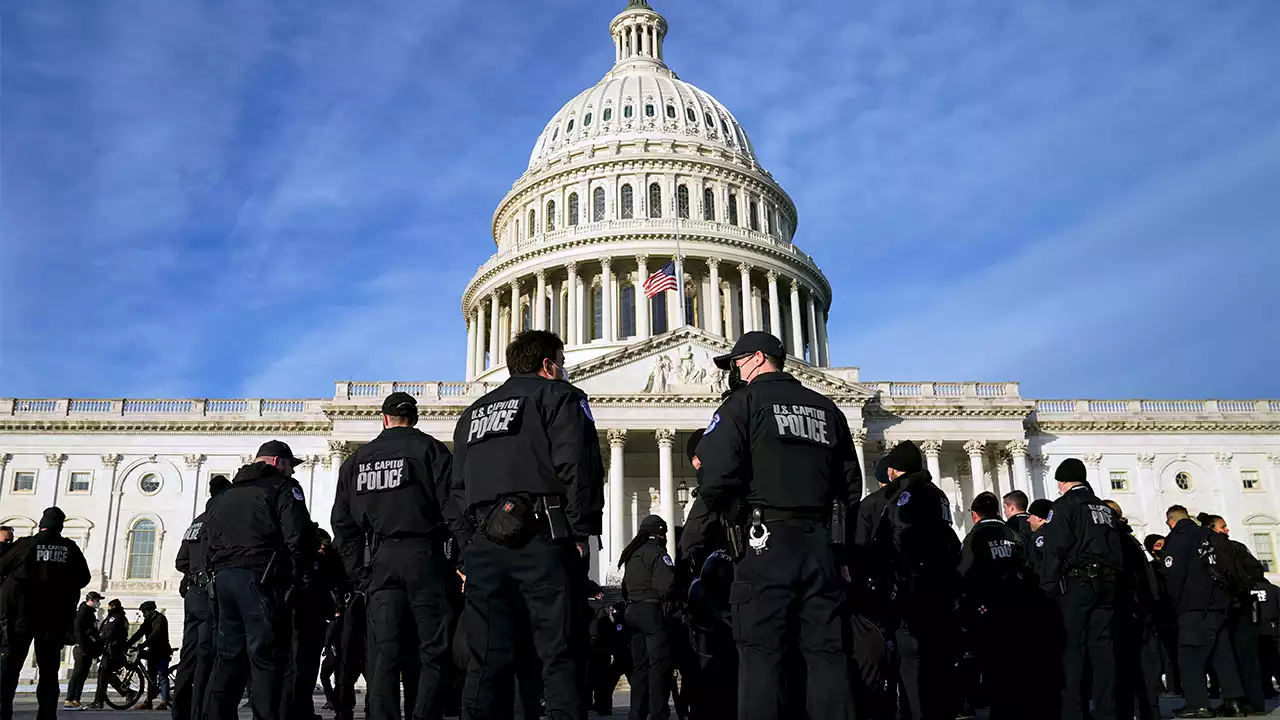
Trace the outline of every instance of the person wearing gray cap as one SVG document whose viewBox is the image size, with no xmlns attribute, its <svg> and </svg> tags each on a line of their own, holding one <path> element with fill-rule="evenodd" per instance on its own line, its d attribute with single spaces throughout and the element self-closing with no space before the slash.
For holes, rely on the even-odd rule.
<svg viewBox="0 0 1280 720">
<path fill-rule="evenodd" d="M 861 496 L 861 477 L 846 416 L 831 400 L 807 388 L 783 369 L 786 352 L 781 340 L 765 332 L 749 332 L 740 337 L 729 354 L 714 358 L 717 366 L 729 372 L 731 386 L 747 385 L 729 395 L 713 416 L 697 449 L 701 464 L 699 492 L 713 512 L 731 513 L 734 504 L 745 504 L 749 516 L 726 519 L 745 528 L 747 548 L 736 549 L 741 555 L 730 592 L 735 640 L 739 651 L 739 718 L 752 720 L 792 716 L 798 708 L 783 709 L 783 660 L 788 648 L 799 648 L 805 658 L 807 706 L 811 717 L 833 720 L 855 717 L 839 613 L 845 602 L 829 526 L 835 505 L 846 512 Z"/>
</svg>

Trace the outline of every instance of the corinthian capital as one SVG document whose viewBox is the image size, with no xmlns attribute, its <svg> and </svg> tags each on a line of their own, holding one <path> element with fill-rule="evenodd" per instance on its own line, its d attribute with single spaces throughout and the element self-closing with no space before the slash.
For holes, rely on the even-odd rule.
<svg viewBox="0 0 1280 720">
<path fill-rule="evenodd" d="M 1100 453 L 1088 453 L 1083 456 L 1082 461 L 1088 466 L 1096 470 L 1100 465 L 1102 457 Z"/>
<path fill-rule="evenodd" d="M 655 438 L 660 446 L 665 445 L 669 446 L 675 442 L 676 432 L 670 428 L 660 428 L 655 431 Z"/>
<path fill-rule="evenodd" d="M 546 276 L 547 274 L 545 268 L 540 268 L 535 271 L 535 277 L 537 281 L 545 283 Z"/>
<path fill-rule="evenodd" d="M 612 257 L 607 255 L 600 258 L 602 269 L 607 270 L 611 270 L 613 261 Z"/>
<path fill-rule="evenodd" d="M 65 454 L 57 453 L 50 453 L 45 455 L 45 460 L 49 468 L 56 468 L 61 466 L 65 461 L 67 457 Z"/>
<path fill-rule="evenodd" d="M 928 458 L 935 458 L 939 457 L 943 444 L 941 440 L 926 440 L 922 442 L 920 447 L 924 455 Z"/>
<path fill-rule="evenodd" d="M 1155 453 L 1138 453 L 1137 460 L 1141 467 L 1149 469 L 1153 467 L 1155 459 Z"/>
<path fill-rule="evenodd" d="M 570 275 L 576 275 L 578 267 L 578 261 L 569 261 L 565 266 L 567 270 Z"/>
<path fill-rule="evenodd" d="M 122 459 L 122 454 L 104 454 L 99 457 L 105 468 L 113 469 L 118 466 Z"/>
<path fill-rule="evenodd" d="M 352 450 L 350 443 L 340 440 L 328 440 L 327 445 L 330 455 L 338 456 L 344 459 L 350 455 Z"/>
<path fill-rule="evenodd" d="M 1216 464 L 1223 467 L 1230 467 L 1233 460 L 1233 454 L 1228 452 L 1221 452 L 1213 454 Z"/>
<path fill-rule="evenodd" d="M 868 434 L 867 428 L 863 427 L 853 429 L 852 433 L 852 437 L 855 443 L 860 445 L 866 442 Z"/>
<path fill-rule="evenodd" d="M 1024 456 L 1027 454 L 1029 447 L 1029 442 L 1023 438 L 1018 440 L 1013 440 L 1006 445 L 1006 449 L 1012 457 Z"/>
<path fill-rule="evenodd" d="M 749 274 L 753 270 L 753 266 L 747 263 L 740 263 L 738 267 L 739 272 L 743 274 Z"/>
<path fill-rule="evenodd" d="M 899 444 L 904 441 L 901 439 L 896 439 L 886 438 L 881 440 L 879 444 L 882 452 L 887 453 L 891 451 Z"/>
<path fill-rule="evenodd" d="M 779 279 L 780 275 L 776 270 L 771 269 L 766 272 L 766 277 L 769 283 L 773 284 Z"/>
<path fill-rule="evenodd" d="M 188 469 L 196 470 L 205 462 L 206 456 L 202 454 L 187 454 L 183 456 L 183 458 L 185 464 Z"/>
<path fill-rule="evenodd" d="M 607 430 L 607 437 L 610 447 L 625 447 L 627 439 L 627 430 L 622 428 L 611 428 Z"/>
<path fill-rule="evenodd" d="M 963 448 L 968 455 L 973 456 L 980 456 L 985 452 L 986 442 L 985 440 L 973 439 L 965 443 Z"/>
</svg>

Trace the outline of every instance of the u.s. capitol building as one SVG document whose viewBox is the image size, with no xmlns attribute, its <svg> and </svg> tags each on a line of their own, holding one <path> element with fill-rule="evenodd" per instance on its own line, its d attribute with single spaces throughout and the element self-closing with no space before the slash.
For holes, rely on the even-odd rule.
<svg viewBox="0 0 1280 720">
<path fill-rule="evenodd" d="M 171 609 L 178 605 L 174 559 L 184 528 L 205 504 L 210 476 L 233 474 L 265 439 L 282 438 L 306 461 L 297 471 L 314 517 L 326 527 L 342 457 L 380 432 L 380 400 L 393 391 L 407 391 L 420 400 L 422 430 L 449 441 L 460 410 L 505 379 L 504 346 L 520 328 L 547 328 L 565 338 L 571 379 L 589 393 L 608 469 L 604 535 L 593 571 L 604 581 L 641 517 L 655 512 L 677 526 L 696 478 L 683 452 L 688 433 L 707 424 L 725 380 L 710 362 L 746 330 L 766 329 L 786 341 L 789 370 L 807 385 L 833 398 L 847 415 L 864 469 L 903 438 L 919 442 L 936 481 L 953 499 L 957 529 L 963 532 L 969 500 L 980 491 L 1022 489 L 1033 497 L 1053 497 L 1053 468 L 1068 456 L 1083 459 L 1099 494 L 1119 500 L 1137 533 L 1161 531 L 1164 508 L 1176 503 L 1225 515 L 1235 536 L 1273 567 L 1280 511 L 1280 399 L 1028 399 L 1014 381 L 901 381 L 864 380 L 856 367 L 838 366 L 828 354 L 827 330 L 834 292 L 815 259 L 801 249 L 796 204 L 758 161 L 748 136 L 728 109 L 704 91 L 681 80 L 664 62 L 665 19 L 641 0 L 633 0 L 609 25 L 617 59 L 602 80 L 565 104 L 536 139 L 527 170 L 498 204 L 490 226 L 496 249 L 461 294 L 461 319 L 467 327 L 467 363 L 461 381 L 340 381 L 322 397 L 299 399 L 0 399 L 0 522 L 30 533 L 43 508 L 56 503 L 68 513 L 66 534 L 81 543 L 94 574 L 91 587 L 131 604 L 152 596 Z M 679 288 L 647 301 L 641 285 L 670 262 Z"/>
</svg>

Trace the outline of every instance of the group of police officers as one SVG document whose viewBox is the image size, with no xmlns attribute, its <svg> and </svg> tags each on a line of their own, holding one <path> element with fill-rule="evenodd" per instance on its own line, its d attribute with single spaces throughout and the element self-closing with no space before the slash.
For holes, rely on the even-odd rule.
<svg viewBox="0 0 1280 720">
<path fill-rule="evenodd" d="M 784 345 L 766 332 L 745 333 L 716 364 L 730 375 L 724 401 L 687 449 L 698 476 L 697 497 L 678 536 L 677 558 L 666 553 L 669 527 L 656 515 L 645 519 L 620 559 L 624 605 L 602 607 L 592 619 L 588 538 L 601 535 L 604 471 L 588 396 L 569 383 L 562 342 L 552 333 L 528 330 L 506 349 L 510 379 L 463 411 L 452 448 L 415 428 L 419 413 L 413 396 L 396 392 L 382 403 L 383 431 L 341 465 L 331 519 L 333 542 L 311 519 L 293 468 L 299 463 L 286 443 L 271 441 L 230 481 L 211 482 L 209 503 L 185 534 L 179 554 L 184 633 L 172 709 L 174 718 L 234 719 L 247 689 L 255 719 L 308 720 L 316 717 L 311 695 L 323 652 L 336 679 L 331 704 L 339 720 L 353 717 L 357 676 L 366 677 L 368 717 L 431 720 L 455 713 L 473 720 L 519 716 L 579 720 L 591 709 L 608 714 L 619 673 L 629 674 L 631 720 L 664 720 L 676 708 L 689 718 L 955 719 L 987 706 L 991 718 L 1156 718 L 1162 690 L 1182 692 L 1187 701 L 1176 717 L 1243 716 L 1261 711 L 1276 668 L 1280 605 L 1260 566 L 1212 515 L 1196 523 L 1181 506 L 1168 510 L 1169 536 L 1134 540 L 1118 506 L 1097 499 L 1078 460 L 1068 459 L 1055 471 L 1060 498 L 1030 504 L 1021 492 L 974 497 L 968 537 L 956 538 L 950 500 L 935 484 L 913 442 L 898 443 L 875 467 L 879 489 L 867 495 L 846 418 L 834 403 L 784 372 Z M 18 541 L 0 555 L 0 720 L 10 720 L 18 673 L 33 643 L 40 671 L 39 718 L 55 717 L 58 661 L 88 569 L 75 543 L 60 536 L 62 512 L 50 507 L 36 535 Z M 119 641 L 100 663 L 99 692 L 118 654 Z M 1210 709 L 1206 676 L 1212 677 L 1224 702 Z M 1025 651 L 1000 644 L 1010 634 L 1027 638 Z"/>
</svg>

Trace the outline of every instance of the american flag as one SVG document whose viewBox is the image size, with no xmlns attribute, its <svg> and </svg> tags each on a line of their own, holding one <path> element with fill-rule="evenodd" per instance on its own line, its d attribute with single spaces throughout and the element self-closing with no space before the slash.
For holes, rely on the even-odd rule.
<svg viewBox="0 0 1280 720">
<path fill-rule="evenodd" d="M 660 294 L 677 288 L 674 260 L 665 265 L 646 279 L 643 285 L 643 289 L 646 297 L 652 298 Z"/>
</svg>

